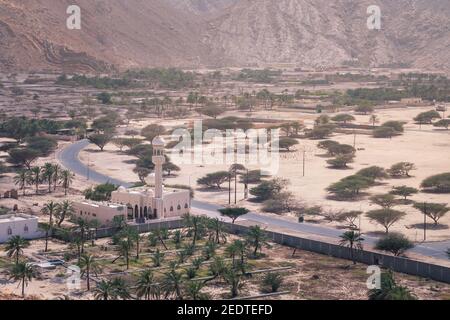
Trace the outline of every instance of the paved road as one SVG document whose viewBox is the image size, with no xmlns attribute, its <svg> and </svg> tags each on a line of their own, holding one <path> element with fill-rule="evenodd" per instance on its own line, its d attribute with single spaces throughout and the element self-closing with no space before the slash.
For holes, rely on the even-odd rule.
<svg viewBox="0 0 450 320">
<path fill-rule="evenodd" d="M 109 182 L 117 185 L 121 185 L 125 187 L 132 187 L 131 183 L 114 179 L 105 175 L 89 169 L 85 164 L 80 161 L 78 156 L 80 151 L 87 147 L 90 143 L 86 140 L 82 140 L 68 146 L 57 154 L 58 160 L 68 169 L 81 176 L 88 177 L 92 182 L 101 183 Z M 272 226 L 275 226 L 298 232 L 326 237 L 337 240 L 342 233 L 342 230 L 305 223 L 298 223 L 289 221 L 279 218 L 262 215 L 255 213 L 248 213 L 244 219 Z M 446 251 L 450 246 L 450 241 L 441 242 L 425 243 L 418 245 L 411 251 L 422 255 L 442 259 L 447 259 Z M 192 207 L 196 212 L 207 215 L 211 217 L 218 217 L 219 215 L 217 211 L 221 206 L 193 200 Z M 377 239 L 376 237 L 365 235 L 365 243 L 369 245 L 373 245 Z"/>
</svg>

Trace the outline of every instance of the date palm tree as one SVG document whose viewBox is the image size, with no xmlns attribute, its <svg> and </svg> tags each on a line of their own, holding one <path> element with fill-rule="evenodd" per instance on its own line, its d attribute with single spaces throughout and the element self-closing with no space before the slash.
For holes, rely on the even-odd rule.
<svg viewBox="0 0 450 320">
<path fill-rule="evenodd" d="M 41 211 L 44 215 L 48 215 L 49 217 L 49 225 L 52 225 L 53 223 L 53 218 L 55 214 L 57 209 L 57 204 L 53 201 L 49 201 L 51 202 L 46 203 L 42 209 Z"/>
<path fill-rule="evenodd" d="M 30 264 L 26 262 L 20 262 L 16 264 L 15 264 L 10 271 L 9 276 L 10 281 L 12 279 L 16 281 L 19 281 L 19 285 L 21 285 L 21 292 L 23 298 L 25 295 L 25 289 L 28 285 L 28 283 L 32 281 L 32 279 L 36 277 L 36 272 L 31 264 Z"/>
<path fill-rule="evenodd" d="M 151 259 L 155 268 L 160 267 L 165 255 L 164 253 L 161 253 L 159 249 L 157 249 L 153 256 L 152 255 Z"/>
<path fill-rule="evenodd" d="M 50 194 L 52 191 L 52 183 L 54 180 L 54 168 L 53 164 L 49 163 L 45 163 L 44 165 L 42 174 L 43 180 L 47 181 L 48 185 L 48 190 Z"/>
<path fill-rule="evenodd" d="M 354 249 L 358 249 L 362 250 L 363 246 L 362 245 L 362 241 L 364 241 L 364 238 L 362 238 L 360 233 L 353 231 L 348 231 L 343 234 L 339 237 L 341 238 L 340 245 L 348 247 L 350 249 L 350 253 L 353 264 L 356 264 L 356 262 L 354 254 Z"/>
<path fill-rule="evenodd" d="M 30 181 L 30 172 L 27 170 L 19 170 L 16 175 L 13 179 L 14 183 L 23 191 L 23 196 L 27 195 L 26 194 L 26 188 Z"/>
<path fill-rule="evenodd" d="M 42 169 L 39 167 L 34 167 L 30 169 L 30 179 L 35 186 L 36 190 L 36 194 L 40 193 L 39 192 L 39 186 L 42 181 Z"/>
<path fill-rule="evenodd" d="M 127 283 L 125 282 L 123 278 L 117 277 L 119 278 L 115 278 L 112 280 L 113 290 L 113 298 L 116 299 L 121 298 L 119 299 L 126 300 L 131 298 L 130 292 L 129 292 Z"/>
<path fill-rule="evenodd" d="M 81 276 L 86 275 L 87 286 L 87 290 L 90 291 L 90 283 L 91 275 L 92 273 L 96 274 L 100 271 L 99 265 L 97 261 L 93 255 L 87 254 L 83 254 L 79 262 L 79 266 L 81 270 L 82 271 Z"/>
<path fill-rule="evenodd" d="M 7 253 L 8 258 L 9 257 L 14 257 L 16 266 L 19 262 L 19 258 L 23 253 L 23 249 L 24 249 L 30 246 L 30 242 L 25 239 L 19 236 L 12 236 L 7 242 L 4 249 Z"/>
<path fill-rule="evenodd" d="M 109 280 L 101 280 L 103 281 L 99 282 L 94 290 L 94 296 L 95 300 L 108 300 L 114 296 L 114 292 L 115 292 L 113 283 Z"/>
<path fill-rule="evenodd" d="M 185 289 L 186 293 L 189 298 L 190 299 L 195 301 L 202 300 L 206 300 L 208 299 L 208 295 L 200 291 L 205 287 L 205 283 L 200 281 L 189 281 L 186 286 Z"/>
<path fill-rule="evenodd" d="M 132 244 L 130 241 L 124 240 L 120 240 L 118 244 L 118 247 L 119 255 L 114 261 L 113 259 L 113 263 L 119 259 L 123 257 L 126 263 L 126 269 L 129 270 L 130 252 L 132 249 Z"/>
<path fill-rule="evenodd" d="M 209 230 L 209 238 L 210 242 L 211 240 L 218 244 L 220 244 L 222 240 L 224 244 L 225 243 L 227 242 L 227 233 L 226 235 L 224 224 L 217 218 L 213 218 L 215 219 L 208 219 L 207 222 L 207 226 Z"/>
<path fill-rule="evenodd" d="M 182 273 L 180 273 L 176 272 L 175 268 L 172 268 L 169 272 L 165 274 L 162 284 L 162 286 L 164 290 L 166 298 L 170 297 L 171 296 L 175 296 L 176 301 L 177 300 L 183 300 L 181 284 L 182 282 Z"/>
<path fill-rule="evenodd" d="M 237 297 L 239 293 L 239 289 L 241 288 L 243 284 L 241 280 L 242 280 L 242 275 L 237 272 L 234 268 L 227 268 L 225 272 L 223 273 L 223 277 L 228 285 L 230 285 L 230 289 L 231 297 L 233 298 Z"/>
<path fill-rule="evenodd" d="M 258 252 L 258 249 L 261 253 L 263 246 L 269 247 L 267 246 L 269 246 L 264 230 L 263 230 L 258 226 L 252 226 L 248 231 L 246 237 L 247 244 L 248 244 L 254 248 L 253 251 L 253 256 L 256 257 Z"/>
<path fill-rule="evenodd" d="M 143 270 L 139 275 L 136 284 L 136 294 L 139 299 L 145 298 L 143 299 L 148 300 L 153 297 L 157 298 L 159 297 L 159 293 L 158 286 L 155 282 L 154 276 L 152 271 L 150 270 Z"/>
<path fill-rule="evenodd" d="M 68 190 L 73 181 L 74 175 L 71 171 L 67 170 L 62 170 L 60 176 L 60 181 L 65 191 L 65 195 L 67 195 Z"/>
<path fill-rule="evenodd" d="M 61 165 L 55 164 L 53 166 L 53 183 L 54 191 L 56 191 L 57 185 L 60 179 L 60 175 L 62 171 Z"/>
<path fill-rule="evenodd" d="M 74 214 L 74 210 L 73 206 L 71 202 L 67 200 L 66 200 L 61 203 L 57 204 L 55 210 L 56 208 L 55 214 L 58 219 L 57 226 L 60 227 L 62 223 L 63 223 L 67 216 L 70 216 Z"/>
</svg>

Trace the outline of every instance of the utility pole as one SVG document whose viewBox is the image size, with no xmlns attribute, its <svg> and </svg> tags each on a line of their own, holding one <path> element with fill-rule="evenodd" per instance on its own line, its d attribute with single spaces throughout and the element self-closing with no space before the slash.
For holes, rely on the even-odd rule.
<svg viewBox="0 0 450 320">
<path fill-rule="evenodd" d="M 237 203 L 237 170 L 234 170 L 235 184 L 235 200 L 234 202 L 236 206 Z"/>
<path fill-rule="evenodd" d="M 354 141 L 353 146 L 355 150 L 356 148 L 356 130 L 355 129 L 353 130 L 354 136 Z"/>
<path fill-rule="evenodd" d="M 228 204 L 231 205 L 231 173 L 228 174 L 229 189 L 229 193 Z"/>
<path fill-rule="evenodd" d="M 90 155 L 88 152 L 88 157 L 87 172 L 87 179 L 89 182 L 90 178 Z"/>
<path fill-rule="evenodd" d="M 248 199 L 248 179 L 249 171 L 247 168 L 246 173 L 245 185 L 244 190 L 244 198 L 247 199 Z"/>
<path fill-rule="evenodd" d="M 427 209 L 427 204 L 428 203 L 424 202 L 424 241 L 426 241 L 426 237 L 427 225 L 426 215 Z"/>
<path fill-rule="evenodd" d="M 303 150 L 303 177 L 305 177 L 305 173 L 306 159 L 306 150 Z"/>
</svg>

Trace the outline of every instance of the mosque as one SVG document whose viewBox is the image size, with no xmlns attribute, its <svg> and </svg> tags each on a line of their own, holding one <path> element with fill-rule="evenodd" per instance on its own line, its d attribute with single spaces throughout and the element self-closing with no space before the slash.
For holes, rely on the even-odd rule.
<svg viewBox="0 0 450 320">
<path fill-rule="evenodd" d="M 154 189 L 146 187 L 127 189 L 122 186 L 112 193 L 111 202 L 102 202 L 82 201 L 73 203 L 75 216 L 88 220 L 96 220 L 103 226 L 111 225 L 115 217 L 122 217 L 125 221 L 139 223 L 145 223 L 151 220 L 161 220 L 169 218 L 181 216 L 190 212 L 191 202 L 190 190 L 173 189 L 165 188 L 163 184 L 163 165 L 165 162 L 165 157 L 164 153 L 165 141 L 160 137 L 156 137 L 152 142 L 153 150 L 152 161 L 155 165 L 154 180 Z"/>
</svg>

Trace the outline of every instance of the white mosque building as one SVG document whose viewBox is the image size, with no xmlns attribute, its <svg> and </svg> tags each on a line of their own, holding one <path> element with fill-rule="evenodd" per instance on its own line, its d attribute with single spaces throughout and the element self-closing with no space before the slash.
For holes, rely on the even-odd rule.
<svg viewBox="0 0 450 320">
<path fill-rule="evenodd" d="M 123 217 L 127 222 L 145 223 L 151 220 L 161 220 L 181 216 L 190 212 L 191 202 L 190 191 L 186 190 L 165 188 L 163 184 L 163 165 L 165 162 L 165 157 L 164 152 L 165 142 L 161 137 L 157 137 L 152 141 L 153 151 L 152 161 L 155 165 L 154 182 L 154 189 L 147 187 L 127 189 L 124 187 L 120 187 L 112 193 L 111 202 L 97 202 L 87 201 L 74 203 L 74 210 L 76 215 L 81 218 L 88 220 L 97 220 L 101 225 L 106 226 L 110 225 L 116 216 Z"/>
</svg>

